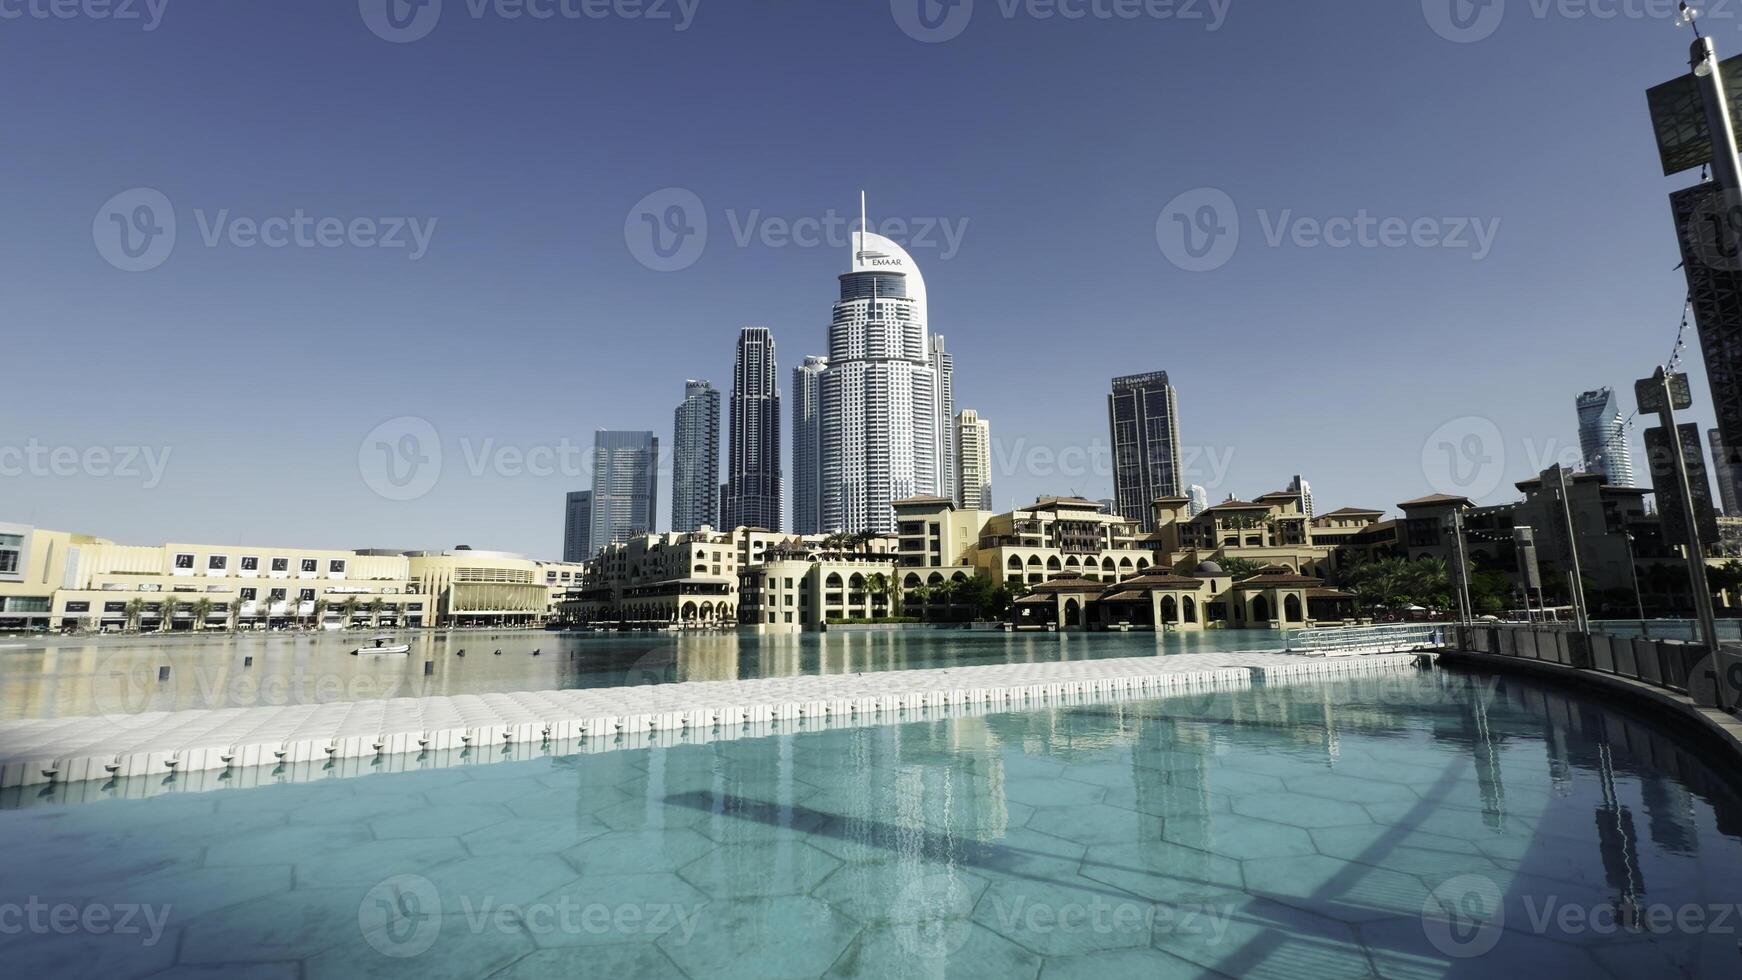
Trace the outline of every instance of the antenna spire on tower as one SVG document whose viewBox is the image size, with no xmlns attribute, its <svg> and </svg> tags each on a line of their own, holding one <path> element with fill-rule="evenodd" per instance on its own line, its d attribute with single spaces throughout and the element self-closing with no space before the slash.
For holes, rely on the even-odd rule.
<svg viewBox="0 0 1742 980">
<path fill-rule="evenodd" d="M 866 201 L 866 193 L 862 188 L 861 195 L 861 222 L 859 236 L 859 246 L 858 251 L 863 252 L 865 247 L 864 235 L 868 228 Z"/>
</svg>

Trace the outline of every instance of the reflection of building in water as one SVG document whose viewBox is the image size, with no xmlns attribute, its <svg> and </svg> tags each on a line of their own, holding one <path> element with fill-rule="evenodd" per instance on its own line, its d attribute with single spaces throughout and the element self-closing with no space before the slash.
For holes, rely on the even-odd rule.
<svg viewBox="0 0 1742 980">
<path fill-rule="evenodd" d="M 1633 818 L 1629 808 L 1620 803 L 1616 787 L 1610 747 L 1606 744 L 1599 746 L 1600 766 L 1598 772 L 1604 801 L 1595 809 L 1598 843 L 1606 882 L 1615 892 L 1614 904 L 1618 920 L 1629 925 L 1635 923 L 1645 889 Z"/>
<path fill-rule="evenodd" d="M 1212 751 L 1205 726 L 1172 718 L 1138 715 L 1135 719 L 1131 754 L 1133 789 L 1141 840 L 1165 839 L 1173 844 L 1207 853 L 1210 849 L 1213 823 L 1209 795 L 1213 782 L 1207 762 Z M 1167 848 L 1144 849 L 1144 853 L 1162 859 Z M 1178 866 L 1173 854 L 1164 870 L 1171 874 Z"/>
<path fill-rule="evenodd" d="M 1693 821 L 1693 798 L 1684 785 L 1666 778 L 1660 771 L 1648 770 L 1641 773 L 1639 778 L 1641 795 L 1646 811 L 1650 836 L 1658 847 L 1671 853 L 1693 855 L 1698 853 L 1698 833 Z"/>
</svg>

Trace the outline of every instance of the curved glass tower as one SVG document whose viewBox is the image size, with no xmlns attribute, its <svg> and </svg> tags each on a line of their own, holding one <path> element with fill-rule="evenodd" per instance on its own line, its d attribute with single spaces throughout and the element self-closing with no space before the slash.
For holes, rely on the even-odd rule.
<svg viewBox="0 0 1742 980">
<path fill-rule="evenodd" d="M 822 527 L 829 531 L 892 533 L 895 528 L 892 502 L 909 496 L 940 493 L 941 438 L 937 370 L 928 339 L 926 289 L 923 276 L 909 254 L 892 240 L 863 230 L 857 233 L 850 272 L 840 276 L 840 300 L 834 305 L 829 334 L 828 365 L 822 376 Z"/>
</svg>

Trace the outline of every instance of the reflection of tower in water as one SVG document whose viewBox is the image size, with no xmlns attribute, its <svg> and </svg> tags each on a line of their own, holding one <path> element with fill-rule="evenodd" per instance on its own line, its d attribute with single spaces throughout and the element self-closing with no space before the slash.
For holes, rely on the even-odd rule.
<svg viewBox="0 0 1742 980">
<path fill-rule="evenodd" d="M 1615 780 L 1611 746 L 1605 741 L 1599 747 L 1599 772 L 1603 801 L 1595 810 L 1599 848 L 1606 882 L 1615 892 L 1614 906 L 1617 921 L 1631 929 L 1638 921 L 1638 915 L 1645 889 L 1638 848 L 1638 839 L 1630 809 L 1620 803 Z"/>
</svg>

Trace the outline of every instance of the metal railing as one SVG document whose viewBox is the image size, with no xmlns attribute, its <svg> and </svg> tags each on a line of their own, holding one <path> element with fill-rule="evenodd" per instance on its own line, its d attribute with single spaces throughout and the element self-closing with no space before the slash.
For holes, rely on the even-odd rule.
<svg viewBox="0 0 1742 980">
<path fill-rule="evenodd" d="M 1317 656 L 1346 655 L 1440 649 L 1450 634 L 1448 624 L 1405 623 L 1343 627 L 1331 627 L 1287 633 L 1284 644 L 1289 652 Z"/>
<path fill-rule="evenodd" d="M 1610 632 L 1579 633 L 1571 630 L 1521 625 L 1489 625 L 1456 627 L 1459 648 L 1472 652 L 1514 657 L 1591 670 L 1641 682 L 1683 695 L 1690 695 L 1689 680 L 1695 664 L 1708 655 L 1704 646 L 1671 639 L 1653 639 Z M 1654 632 L 1662 620 L 1650 623 Z"/>
</svg>

